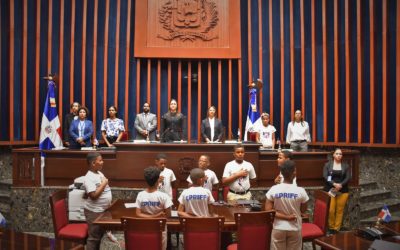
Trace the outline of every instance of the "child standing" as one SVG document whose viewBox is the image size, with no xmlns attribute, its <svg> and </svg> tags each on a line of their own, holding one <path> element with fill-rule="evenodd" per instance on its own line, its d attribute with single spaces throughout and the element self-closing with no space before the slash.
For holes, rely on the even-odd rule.
<svg viewBox="0 0 400 250">
<path fill-rule="evenodd" d="M 268 211 L 274 209 L 276 211 L 271 238 L 271 249 L 283 249 L 298 250 L 302 249 L 302 236 L 301 231 L 302 223 L 301 212 L 304 212 L 307 208 L 307 201 L 310 199 L 304 189 L 293 184 L 293 180 L 296 174 L 295 162 L 288 160 L 281 165 L 281 172 L 284 178 L 284 182 L 274 186 L 267 192 L 266 197 L 265 210 Z"/>
<path fill-rule="evenodd" d="M 155 162 L 156 166 L 160 169 L 160 179 L 159 183 L 158 190 L 165 193 L 169 195 L 172 200 L 173 198 L 172 189 L 175 188 L 175 184 L 176 178 L 173 171 L 170 169 L 166 167 L 167 163 L 167 156 L 164 154 L 157 154 Z"/>
<path fill-rule="evenodd" d="M 99 225 L 94 225 L 93 223 L 96 218 L 110 206 L 112 198 L 111 190 L 108 184 L 108 179 L 100 171 L 103 166 L 103 160 L 101 154 L 97 152 L 92 152 L 87 155 L 87 161 L 89 168 L 89 170 L 85 176 L 84 186 L 86 193 L 88 197 L 85 202 L 84 208 L 84 212 L 87 222 L 89 226 L 88 232 L 88 236 L 86 248 L 89 250 L 100 249 L 100 245 L 102 237 L 105 232 Z"/>
<path fill-rule="evenodd" d="M 207 155 L 201 155 L 198 161 L 198 167 L 204 171 L 205 175 L 205 179 L 203 187 L 211 191 L 214 189 L 215 191 L 218 187 L 218 184 L 219 182 L 215 172 L 207 168 L 210 166 L 210 157 Z M 190 188 L 193 184 L 190 175 L 189 175 L 187 179 Z"/>
<path fill-rule="evenodd" d="M 293 155 L 290 151 L 284 150 L 286 151 L 280 151 L 278 152 L 278 156 L 277 161 L 278 167 L 280 170 L 280 167 L 283 163 L 284 162 L 288 160 L 293 160 Z M 283 183 L 284 179 L 283 174 L 282 176 L 281 171 L 278 176 L 277 176 L 274 181 L 276 185 L 277 184 Z M 296 176 L 293 180 L 293 184 L 297 185 Z"/>
<path fill-rule="evenodd" d="M 166 194 L 162 192 L 158 191 L 158 187 L 160 174 L 160 170 L 156 167 L 149 167 L 144 170 L 144 177 L 146 182 L 148 186 L 145 190 L 140 192 L 137 197 L 136 202 L 136 213 L 138 217 L 145 218 L 169 217 L 171 213 L 171 207 L 173 204 L 171 198 Z M 166 230 L 164 230 L 162 239 L 163 249 L 166 249 Z"/>
<path fill-rule="evenodd" d="M 193 184 L 190 188 L 183 191 L 178 200 L 180 204 L 179 203 L 178 212 L 179 216 L 192 217 L 210 217 L 211 213 L 210 204 L 215 201 L 212 195 L 210 190 L 203 188 L 204 183 L 205 179 L 205 175 L 203 170 L 199 168 L 193 168 L 190 173 L 190 177 L 193 182 Z"/>
</svg>

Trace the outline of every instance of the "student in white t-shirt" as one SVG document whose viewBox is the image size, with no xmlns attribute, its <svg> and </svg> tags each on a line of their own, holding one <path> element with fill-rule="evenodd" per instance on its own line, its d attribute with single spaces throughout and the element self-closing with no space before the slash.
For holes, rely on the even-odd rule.
<svg viewBox="0 0 400 250">
<path fill-rule="evenodd" d="M 271 238 L 271 249 L 289 249 L 298 250 L 302 249 L 302 235 L 301 231 L 302 225 L 302 220 L 301 213 L 307 209 L 307 202 L 309 198 L 304 188 L 299 187 L 293 184 L 293 179 L 296 174 L 295 162 L 288 160 L 281 165 L 281 172 L 284 177 L 284 182 L 274 186 L 267 192 L 266 196 L 265 211 L 274 210 L 276 211 Z"/>
<path fill-rule="evenodd" d="M 203 188 L 204 181 L 206 176 L 203 170 L 199 168 L 193 168 L 190 173 L 190 177 L 194 184 L 189 188 L 183 191 L 178 200 L 180 204 L 179 203 L 178 212 L 179 216 L 190 217 L 210 217 L 212 214 L 210 204 L 215 201 L 212 195 L 210 190 Z"/>
<path fill-rule="evenodd" d="M 290 151 L 284 150 L 286 151 L 279 151 L 278 154 L 277 162 L 279 170 L 280 170 L 280 167 L 283 163 L 284 162 L 288 160 L 293 160 L 293 155 Z M 278 176 L 274 179 L 275 184 L 279 184 L 284 182 L 284 178 L 282 174 L 281 175 L 281 171 Z M 297 185 L 296 177 L 294 177 L 293 182 L 294 185 Z"/>
<path fill-rule="evenodd" d="M 273 149 L 275 145 L 275 134 L 276 130 L 275 127 L 269 124 L 270 120 L 269 118 L 269 114 L 265 112 L 261 114 L 261 118 L 262 124 L 257 127 L 256 134 L 256 140 L 257 142 L 262 144 L 264 148 L 271 148 Z"/>
<path fill-rule="evenodd" d="M 103 166 L 103 160 L 101 154 L 97 152 L 90 152 L 87 156 L 87 161 L 89 168 L 89 170 L 85 176 L 85 179 L 83 185 L 85 189 L 87 198 L 85 201 L 84 210 L 85 217 L 89 227 L 88 232 L 88 237 L 87 242 L 86 249 L 100 249 L 100 245 L 103 234 L 104 235 L 105 231 L 98 225 L 93 224 L 94 220 L 101 214 L 110 206 L 112 198 L 111 190 L 108 184 L 108 179 L 100 171 Z"/>
<path fill-rule="evenodd" d="M 251 194 L 250 189 L 251 185 L 250 180 L 256 179 L 256 174 L 253 166 L 251 163 L 244 160 L 245 151 L 243 145 L 239 144 L 235 146 L 233 155 L 235 159 L 232 161 L 228 162 L 225 166 L 222 178 L 222 183 L 225 185 L 229 185 L 229 191 L 227 197 L 227 201 L 246 200 L 251 200 Z"/>
<path fill-rule="evenodd" d="M 170 217 L 171 213 L 171 208 L 173 204 L 172 199 L 166 194 L 162 192 L 158 191 L 158 187 L 160 174 L 160 170 L 156 167 L 149 167 L 144 170 L 144 178 L 148 186 L 144 191 L 140 191 L 136 199 L 136 214 L 138 217 L 145 218 Z M 162 244 L 164 250 L 167 246 L 167 233 L 165 229 L 162 235 Z"/>
<path fill-rule="evenodd" d="M 170 169 L 166 167 L 167 163 L 167 157 L 166 155 L 161 153 L 156 156 L 155 162 L 156 166 L 160 169 L 161 173 L 160 174 L 160 179 L 159 183 L 158 190 L 165 193 L 169 195 L 172 200 L 173 198 L 173 188 L 175 188 L 175 184 L 176 178 L 173 171 Z"/>
<path fill-rule="evenodd" d="M 207 168 L 210 166 L 210 157 L 207 155 L 201 155 L 199 158 L 198 163 L 198 167 L 204 171 L 205 175 L 205 180 L 203 186 L 205 188 L 210 190 L 210 191 L 214 190 L 218 190 L 218 184 L 219 182 L 215 172 Z M 189 175 L 187 179 L 187 181 L 190 188 L 193 184 L 193 183 Z"/>
</svg>

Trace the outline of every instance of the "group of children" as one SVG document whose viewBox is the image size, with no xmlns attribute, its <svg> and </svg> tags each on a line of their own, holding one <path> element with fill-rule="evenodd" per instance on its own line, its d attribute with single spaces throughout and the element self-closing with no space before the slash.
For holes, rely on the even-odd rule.
<svg viewBox="0 0 400 250">
<path fill-rule="evenodd" d="M 299 187 L 293 183 L 296 173 L 294 162 L 290 160 L 291 154 L 280 152 L 278 162 L 282 174 L 275 179 L 276 183 L 281 183 L 272 187 L 266 194 L 265 210 L 276 210 L 276 215 L 272 237 L 271 249 L 301 249 L 301 208 L 305 209 L 308 197 L 304 189 Z M 171 216 L 171 209 L 174 205 L 172 201 L 176 178 L 172 170 L 166 167 L 167 163 L 167 158 L 165 154 L 160 154 L 156 156 L 155 167 L 147 167 L 144 171 L 144 178 L 147 184 L 147 188 L 138 194 L 136 200 L 136 216 L 145 218 L 166 217 Z M 189 188 L 184 190 L 179 197 L 178 215 L 190 217 L 208 217 L 213 216 L 210 204 L 215 201 L 211 191 L 217 187 L 219 182 L 215 173 L 209 169 L 210 159 L 206 154 L 199 157 L 198 167 L 191 170 L 188 178 Z M 108 181 L 100 171 L 103 165 L 103 160 L 98 152 L 88 154 L 89 171 L 86 175 L 87 179 L 84 184 L 88 197 L 85 207 L 85 213 L 89 228 L 89 235 L 87 243 L 87 249 L 99 249 L 101 238 L 104 233 L 100 227 L 93 224 L 99 213 L 104 212 L 109 206 L 111 202 L 111 193 Z M 222 178 L 222 183 L 229 186 L 228 201 L 243 199 L 251 200 L 250 185 L 250 180 L 255 179 L 256 175 L 252 164 L 244 160 L 244 146 L 236 145 L 234 151 L 234 160 L 226 164 Z M 166 235 L 164 232 L 163 241 L 163 248 L 166 248 Z"/>
</svg>

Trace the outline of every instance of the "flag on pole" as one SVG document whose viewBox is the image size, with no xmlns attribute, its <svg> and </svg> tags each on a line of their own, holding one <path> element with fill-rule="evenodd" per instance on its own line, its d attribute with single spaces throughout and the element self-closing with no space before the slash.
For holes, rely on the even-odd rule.
<svg viewBox="0 0 400 250">
<path fill-rule="evenodd" d="M 388 205 L 384 205 L 381 211 L 379 212 L 378 217 L 380 219 L 384 221 L 385 222 L 390 222 L 391 220 L 391 215 L 387 206 Z"/>
<path fill-rule="evenodd" d="M 60 121 L 58 116 L 56 107 L 55 90 L 55 83 L 51 78 L 48 82 L 48 91 L 44 108 L 42 119 L 41 127 L 39 148 L 42 150 L 46 150 L 54 148 L 59 148 L 63 146 L 61 135 L 61 130 Z"/>
<path fill-rule="evenodd" d="M 247 141 L 247 132 L 250 131 L 254 131 L 261 120 L 260 118 L 260 114 L 258 110 L 257 101 L 257 90 L 256 88 L 252 88 L 250 89 L 249 90 L 249 105 L 246 123 L 244 136 L 244 140 Z"/>
<path fill-rule="evenodd" d="M 4 216 L 0 213 L 0 227 L 6 227 L 6 220 Z"/>
</svg>

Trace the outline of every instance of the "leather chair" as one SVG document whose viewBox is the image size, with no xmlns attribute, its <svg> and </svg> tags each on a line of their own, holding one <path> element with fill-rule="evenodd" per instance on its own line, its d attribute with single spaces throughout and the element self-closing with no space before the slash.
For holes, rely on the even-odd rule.
<svg viewBox="0 0 400 250">
<path fill-rule="evenodd" d="M 66 203 L 67 195 L 67 190 L 61 190 L 54 193 L 49 197 L 52 215 L 54 231 L 56 239 L 68 240 L 80 243 L 85 245 L 88 235 L 88 225 L 85 223 L 70 223 L 68 219 L 67 206 L 67 201 Z"/>
<path fill-rule="evenodd" d="M 327 192 L 320 190 L 315 190 L 314 192 L 315 206 L 314 204 L 313 223 L 308 222 L 302 223 L 302 236 L 303 242 L 312 241 L 317 238 L 325 236 L 328 228 L 328 220 L 330 204 L 331 199 Z M 315 250 L 315 246 L 313 243 L 313 247 Z"/>
<path fill-rule="evenodd" d="M 125 240 L 125 249 L 130 250 L 135 250 L 162 249 L 162 233 L 166 228 L 166 218 L 140 218 L 122 217 L 121 221 L 124 232 Z"/>
<path fill-rule="evenodd" d="M 263 250 L 270 249 L 271 237 L 272 228 L 275 215 L 275 211 L 264 211 L 262 212 L 239 213 L 235 213 L 235 219 L 237 228 L 238 236 L 238 242 L 230 245 L 227 248 L 227 250 L 245 250 L 249 249 L 254 250 Z"/>
<path fill-rule="evenodd" d="M 219 250 L 221 242 L 221 233 L 224 223 L 225 217 L 198 217 L 194 218 L 180 217 L 181 228 L 183 232 L 184 236 L 184 250 Z"/>
</svg>

